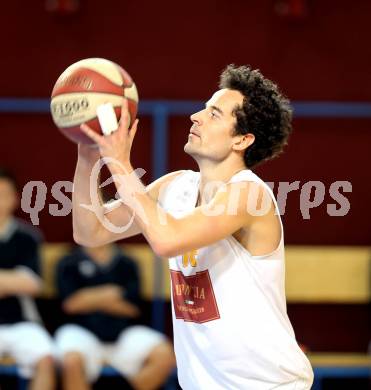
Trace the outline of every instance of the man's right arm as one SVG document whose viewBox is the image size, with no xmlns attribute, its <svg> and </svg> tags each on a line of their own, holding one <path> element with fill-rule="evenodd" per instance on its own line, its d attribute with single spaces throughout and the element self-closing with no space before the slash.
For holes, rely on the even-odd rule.
<svg viewBox="0 0 371 390">
<path fill-rule="evenodd" d="M 93 190 L 98 193 L 97 183 L 91 182 L 91 174 L 94 166 L 100 158 L 98 149 L 86 145 L 78 144 L 78 159 L 75 172 L 72 198 L 73 214 L 73 229 L 74 239 L 78 244 L 86 246 L 99 246 L 109 242 L 138 234 L 140 231 L 134 224 L 123 234 L 119 235 L 109 231 L 104 227 L 100 221 L 104 216 L 108 217 L 107 211 L 103 203 L 94 206 L 95 210 L 89 210 L 82 206 L 84 204 L 89 205 L 93 203 L 90 194 L 90 186 L 94 185 Z M 126 207 L 119 206 L 112 212 L 120 220 L 121 226 L 126 225 L 132 217 Z"/>
<path fill-rule="evenodd" d="M 123 233 L 115 233 L 101 223 L 101 220 L 105 217 L 111 223 L 118 227 L 122 227 L 128 224 L 132 217 L 132 212 L 120 200 L 107 204 L 100 203 L 93 212 L 80 205 L 85 204 L 89 205 L 93 203 L 90 196 L 90 185 L 94 185 L 94 191 L 98 191 L 97 183 L 90 183 L 91 172 L 94 166 L 100 157 L 98 149 L 93 148 L 90 146 L 79 144 L 78 149 L 78 159 L 74 178 L 74 182 L 72 198 L 73 212 L 73 228 L 74 240 L 79 244 L 85 246 L 99 246 L 136 235 L 141 233 L 141 231 L 134 221 Z M 181 171 L 177 171 L 164 176 L 147 186 L 148 194 L 156 201 L 158 200 L 160 191 L 163 187 L 172 181 Z"/>
</svg>

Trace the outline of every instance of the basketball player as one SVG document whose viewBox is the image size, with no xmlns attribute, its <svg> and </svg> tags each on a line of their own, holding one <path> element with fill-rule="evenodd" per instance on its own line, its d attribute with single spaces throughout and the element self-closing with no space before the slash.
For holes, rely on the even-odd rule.
<svg viewBox="0 0 371 390">
<path fill-rule="evenodd" d="M 271 190 L 252 170 L 259 164 L 278 155 L 282 150 L 292 129 L 289 103 L 280 93 L 275 85 L 258 71 L 245 66 L 238 67 L 228 66 L 222 74 L 219 87 L 202 110 L 191 116 L 192 125 L 184 151 L 193 157 L 199 166 L 199 172 L 179 171 L 164 176 L 145 188 L 133 172 L 130 160 L 130 151 L 138 124 L 137 119 L 129 131 L 127 103 L 123 104 L 122 115 L 118 131 L 108 136 L 100 136 L 83 124 L 82 129 L 99 146 L 96 150 L 80 144 L 74 182 L 73 205 L 74 238 L 81 244 L 94 246 L 142 233 L 158 256 L 168 257 L 171 277 L 175 351 L 177 360 L 179 383 L 184 390 L 206 389 L 219 390 L 264 389 L 299 390 L 310 389 L 313 379 L 313 373 L 309 362 L 297 344 L 286 310 L 284 286 L 284 247 L 283 230 L 276 202 Z M 125 225 L 133 215 L 135 223 L 123 233 L 113 233 L 104 227 L 92 212 L 80 207 L 80 203 L 90 203 L 89 175 L 98 157 L 104 158 L 116 182 L 120 197 L 121 207 L 104 205 L 94 212 L 107 216 L 114 225 Z"/>
</svg>

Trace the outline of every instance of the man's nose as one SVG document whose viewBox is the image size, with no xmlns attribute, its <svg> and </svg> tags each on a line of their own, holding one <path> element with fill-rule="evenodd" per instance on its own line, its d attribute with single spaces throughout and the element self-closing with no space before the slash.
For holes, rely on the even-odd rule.
<svg viewBox="0 0 371 390">
<path fill-rule="evenodd" d="M 195 124 L 200 125 L 202 121 L 201 120 L 201 114 L 200 116 L 201 111 L 198 111 L 200 112 L 195 113 L 190 116 L 191 121 Z"/>
</svg>

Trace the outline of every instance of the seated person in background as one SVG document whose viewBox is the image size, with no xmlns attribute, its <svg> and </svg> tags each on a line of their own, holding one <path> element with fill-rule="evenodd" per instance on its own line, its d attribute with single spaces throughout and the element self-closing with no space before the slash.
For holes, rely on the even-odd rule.
<svg viewBox="0 0 371 390">
<path fill-rule="evenodd" d="M 13 214 L 18 205 L 18 198 L 16 181 L 13 175 L 4 169 L 0 168 L 0 356 L 8 355 L 12 357 L 20 368 L 21 375 L 25 377 L 32 377 L 30 388 L 36 390 L 53 390 L 55 385 L 54 366 L 52 358 L 53 352 L 53 344 L 50 336 L 40 323 L 41 322 L 32 298 L 41 292 L 42 283 L 39 275 L 39 245 L 41 236 L 36 229 L 19 220 L 14 218 Z"/>
<path fill-rule="evenodd" d="M 172 347 L 163 335 L 147 327 L 135 324 L 140 313 L 137 305 L 140 292 L 138 271 L 135 262 L 126 256 L 115 245 L 106 245 L 98 248 L 80 248 L 60 261 L 57 268 L 57 284 L 64 311 L 67 315 L 67 323 L 58 329 L 55 336 L 59 359 L 62 361 L 62 380 L 64 390 L 77 390 L 90 388 L 89 384 L 97 379 L 104 363 L 108 363 L 120 372 L 128 381 L 132 388 L 147 390 L 156 389 L 164 383 L 175 365 L 175 360 Z"/>
</svg>

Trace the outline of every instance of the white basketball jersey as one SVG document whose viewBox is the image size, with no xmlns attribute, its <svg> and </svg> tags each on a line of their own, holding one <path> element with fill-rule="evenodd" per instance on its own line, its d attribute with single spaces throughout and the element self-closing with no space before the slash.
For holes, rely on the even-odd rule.
<svg viewBox="0 0 371 390">
<path fill-rule="evenodd" d="M 266 256 L 252 256 L 234 237 L 230 236 L 207 247 L 200 248 L 169 260 L 171 278 L 174 343 L 177 362 L 179 382 L 183 390 L 227 390 L 310 389 L 313 379 L 313 372 L 308 360 L 297 344 L 292 326 L 287 315 L 284 284 L 285 276 L 283 229 L 281 229 L 281 240 L 277 249 Z M 198 196 L 200 173 L 191 171 L 185 171 L 173 180 L 160 200 L 165 210 L 175 217 L 184 216 L 195 208 Z M 260 183 L 266 187 L 278 210 L 272 191 L 263 181 L 250 170 L 244 170 L 235 175 L 229 182 L 249 181 Z"/>
</svg>

